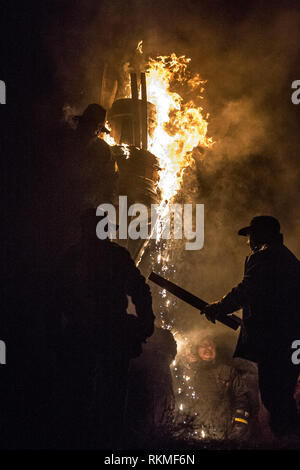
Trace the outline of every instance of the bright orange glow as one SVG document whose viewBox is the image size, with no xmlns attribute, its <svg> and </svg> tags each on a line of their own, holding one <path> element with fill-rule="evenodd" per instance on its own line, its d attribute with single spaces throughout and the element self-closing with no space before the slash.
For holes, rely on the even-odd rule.
<svg viewBox="0 0 300 470">
<path fill-rule="evenodd" d="M 146 78 L 147 82 L 147 92 L 148 100 L 156 106 L 157 120 L 153 136 L 149 141 L 149 150 L 158 158 L 161 168 L 159 186 L 162 196 L 162 200 L 170 202 L 180 188 L 184 169 L 190 165 L 192 161 L 191 151 L 199 145 L 208 147 L 212 145 L 212 139 L 207 137 L 207 121 L 202 114 L 202 109 L 196 106 L 192 100 L 185 102 L 180 94 L 170 90 L 171 85 L 175 83 L 185 86 L 189 91 L 193 91 L 201 86 L 205 82 L 196 74 L 190 77 L 187 71 L 191 59 L 184 56 L 178 57 L 173 53 L 169 56 L 163 56 L 149 60 Z M 201 93 L 204 88 L 200 88 Z"/>
</svg>

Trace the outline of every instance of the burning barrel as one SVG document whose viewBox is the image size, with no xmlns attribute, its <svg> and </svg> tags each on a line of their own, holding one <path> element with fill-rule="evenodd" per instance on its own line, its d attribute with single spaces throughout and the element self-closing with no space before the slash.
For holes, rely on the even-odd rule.
<svg viewBox="0 0 300 470">
<path fill-rule="evenodd" d="M 130 98 L 123 98 L 115 101 L 112 106 L 107 115 L 107 119 L 111 127 L 111 135 L 117 144 L 122 144 L 133 145 L 139 148 L 146 150 L 145 145 L 143 145 L 143 141 L 145 141 L 143 128 L 147 128 L 147 132 L 151 136 L 154 126 L 156 113 L 155 106 L 151 103 L 147 101 L 147 107 L 146 126 L 142 124 L 145 117 L 143 114 L 143 107 L 144 105 L 142 100 L 137 100 L 137 107 L 135 101 Z M 138 121 L 138 127 L 136 124 Z"/>
<path fill-rule="evenodd" d="M 157 189 L 157 183 L 159 180 L 159 166 L 157 158 L 151 153 L 147 151 L 147 142 L 148 134 L 151 135 L 155 125 L 156 115 L 155 106 L 151 103 L 146 101 L 146 90 L 142 88 L 142 100 L 138 99 L 136 80 L 136 76 L 132 73 L 132 98 L 127 98 L 116 100 L 113 104 L 107 115 L 107 119 L 111 128 L 111 135 L 117 145 L 111 148 L 117 162 L 119 170 L 119 195 L 127 195 L 128 201 L 128 205 L 135 203 L 142 203 L 149 207 L 160 202 L 160 195 Z M 128 240 L 126 244 L 133 257 L 136 258 L 142 247 L 145 242 L 144 240 Z"/>
</svg>

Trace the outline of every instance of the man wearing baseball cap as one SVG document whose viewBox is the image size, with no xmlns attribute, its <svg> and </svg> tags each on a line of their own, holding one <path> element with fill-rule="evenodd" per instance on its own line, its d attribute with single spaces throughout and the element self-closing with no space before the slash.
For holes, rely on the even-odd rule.
<svg viewBox="0 0 300 470">
<path fill-rule="evenodd" d="M 273 432 L 276 436 L 300 434 L 300 426 L 295 401 L 293 397 L 300 369 L 300 365 L 293 358 L 295 341 L 300 339 L 300 262 L 296 257 L 283 243 L 283 237 L 280 231 L 280 222 L 272 216 L 257 216 L 252 219 L 249 225 L 239 230 L 238 235 L 247 236 L 252 253 L 246 258 L 244 276 L 242 281 L 220 300 L 206 306 L 203 312 L 210 321 L 215 322 L 219 315 L 229 314 L 243 308 L 243 320 L 240 334 L 234 356 L 244 358 L 258 363 L 259 383 L 262 401 L 270 415 L 270 425 Z"/>
</svg>

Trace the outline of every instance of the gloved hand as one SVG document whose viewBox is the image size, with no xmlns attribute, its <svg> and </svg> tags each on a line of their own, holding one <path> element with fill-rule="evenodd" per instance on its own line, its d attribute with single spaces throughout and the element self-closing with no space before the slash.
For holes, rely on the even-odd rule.
<svg viewBox="0 0 300 470">
<path fill-rule="evenodd" d="M 208 304 L 207 304 L 201 312 L 201 313 L 205 314 L 206 318 L 210 321 L 215 324 L 215 322 L 220 312 L 219 303 L 220 302 L 216 302 Z"/>
</svg>

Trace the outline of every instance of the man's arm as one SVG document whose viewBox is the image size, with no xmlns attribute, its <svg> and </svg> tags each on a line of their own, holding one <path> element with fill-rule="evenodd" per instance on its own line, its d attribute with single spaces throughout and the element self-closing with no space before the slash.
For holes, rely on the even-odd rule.
<svg viewBox="0 0 300 470">
<path fill-rule="evenodd" d="M 141 336 L 141 340 L 145 340 L 147 337 L 151 336 L 154 330 L 154 316 L 152 308 L 152 296 L 148 285 L 128 253 L 128 264 L 126 284 L 126 294 L 131 297 L 136 309 L 138 323 Z"/>
</svg>

